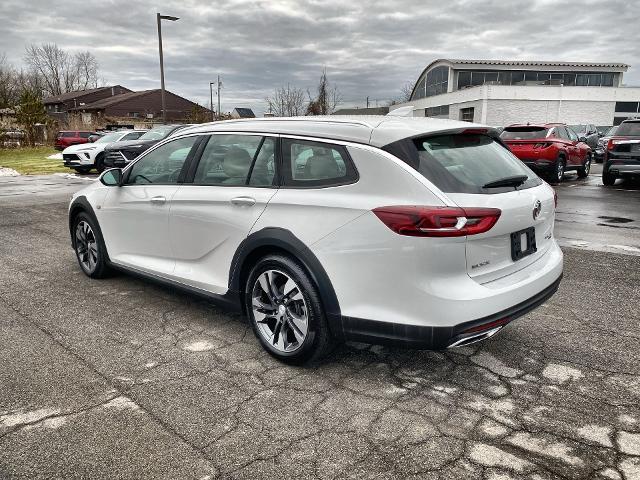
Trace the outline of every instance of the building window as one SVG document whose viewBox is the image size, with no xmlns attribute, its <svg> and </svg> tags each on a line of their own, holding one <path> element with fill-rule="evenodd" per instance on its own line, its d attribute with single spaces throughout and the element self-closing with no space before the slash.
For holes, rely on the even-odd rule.
<svg viewBox="0 0 640 480">
<path fill-rule="evenodd" d="M 614 82 L 614 75 L 611 73 L 605 73 L 601 75 L 602 80 L 601 85 L 604 86 L 613 86 Z"/>
<path fill-rule="evenodd" d="M 460 109 L 459 113 L 459 117 L 461 121 L 472 122 L 474 121 L 474 107 L 470 107 L 468 108 L 464 108 Z"/>
<path fill-rule="evenodd" d="M 447 116 L 448 118 L 449 112 L 449 105 L 443 105 L 441 106 L 425 108 L 425 116 L 428 117 Z"/>
<path fill-rule="evenodd" d="M 471 72 L 467 71 L 460 71 L 458 74 L 458 87 L 456 88 L 460 89 L 465 88 L 471 86 Z"/>
<path fill-rule="evenodd" d="M 128 115 L 129 117 L 138 118 L 139 116 L 139 112 L 129 112 Z"/>
<path fill-rule="evenodd" d="M 638 102 L 616 102 L 615 107 L 615 112 L 632 113 L 636 113 L 638 112 L 639 104 Z"/>
</svg>

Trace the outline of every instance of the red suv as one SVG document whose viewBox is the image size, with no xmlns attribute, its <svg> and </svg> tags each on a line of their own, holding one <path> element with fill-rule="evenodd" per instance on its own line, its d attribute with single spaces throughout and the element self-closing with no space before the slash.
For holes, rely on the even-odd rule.
<svg viewBox="0 0 640 480">
<path fill-rule="evenodd" d="M 588 176 L 593 156 L 591 148 L 585 143 L 585 138 L 579 136 L 564 124 L 552 123 L 551 124 L 523 125 L 517 124 L 506 127 L 501 134 L 501 138 L 514 154 L 533 170 L 555 182 L 562 182 L 565 171 L 576 170 L 580 179 Z"/>
<path fill-rule="evenodd" d="M 85 143 L 89 142 L 89 138 L 91 135 L 95 135 L 95 132 L 89 131 L 59 131 L 56 137 L 55 144 L 55 148 L 58 150 L 64 150 L 66 147 L 77 144 Z"/>
</svg>

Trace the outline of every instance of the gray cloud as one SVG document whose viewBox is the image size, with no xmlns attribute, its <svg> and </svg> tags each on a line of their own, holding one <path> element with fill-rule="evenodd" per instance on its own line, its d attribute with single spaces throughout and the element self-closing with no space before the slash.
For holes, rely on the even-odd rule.
<svg viewBox="0 0 640 480">
<path fill-rule="evenodd" d="M 179 22 L 163 22 L 166 85 L 169 90 L 205 104 L 209 101 L 208 83 L 219 73 L 223 78 L 223 108 L 228 110 L 236 106 L 250 106 L 262 112 L 265 98 L 275 88 L 288 83 L 312 91 L 322 70 L 326 66 L 330 80 L 339 87 L 347 105 L 362 105 L 366 99 L 385 101 L 397 96 L 405 82 L 413 82 L 425 66 L 436 58 L 472 58 L 623 62 L 632 65 L 625 78 L 628 85 L 640 84 L 640 52 L 633 36 L 640 18 L 635 2 L 590 0 L 573 1 L 533 0 L 520 1 L 486 0 L 413 1 L 275 0 L 220 0 L 216 2 L 193 0 L 152 2 L 64 0 L 54 4 L 40 0 L 31 0 L 28 10 L 22 0 L 4 0 L 0 6 L 0 48 L 15 65 L 21 64 L 25 46 L 31 43 L 54 42 L 68 50 L 90 50 L 96 55 L 106 83 L 119 83 L 133 89 L 157 88 L 159 84 L 155 11 L 180 16 Z"/>
</svg>

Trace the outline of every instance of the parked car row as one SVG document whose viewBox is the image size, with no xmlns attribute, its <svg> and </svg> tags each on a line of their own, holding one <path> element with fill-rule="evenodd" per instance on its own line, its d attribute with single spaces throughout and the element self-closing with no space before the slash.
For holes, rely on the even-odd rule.
<svg viewBox="0 0 640 480">
<path fill-rule="evenodd" d="M 148 130 L 129 129 L 112 132 L 99 132 L 63 131 L 58 134 L 56 144 L 70 143 L 62 152 L 64 165 L 80 173 L 85 174 L 95 168 L 100 173 L 108 167 L 121 167 L 125 165 L 149 148 L 180 129 L 190 125 L 164 125 Z"/>
</svg>

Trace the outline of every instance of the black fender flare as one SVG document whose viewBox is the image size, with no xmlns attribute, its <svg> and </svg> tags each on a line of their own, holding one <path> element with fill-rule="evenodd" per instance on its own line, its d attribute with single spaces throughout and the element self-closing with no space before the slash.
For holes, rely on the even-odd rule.
<svg viewBox="0 0 640 480">
<path fill-rule="evenodd" d="M 236 251 L 231 263 L 229 275 L 229 292 L 236 295 L 240 304 L 244 305 L 242 293 L 244 287 L 243 282 L 256 256 L 260 256 L 272 249 L 284 251 L 301 263 L 318 289 L 330 330 L 336 339 L 344 339 L 341 313 L 338 300 L 328 275 L 318 259 L 308 247 L 290 231 L 284 228 L 268 227 L 251 234 L 241 242 Z"/>
</svg>

